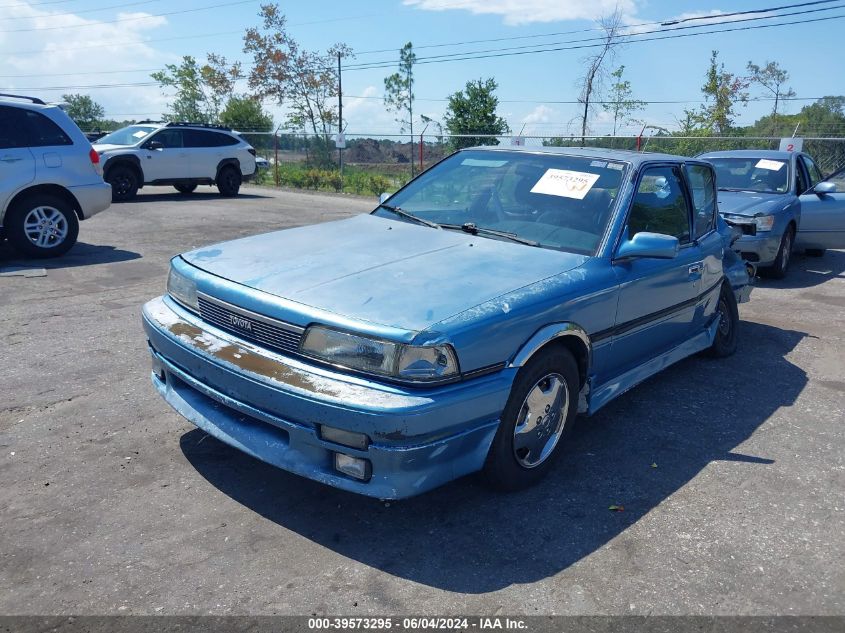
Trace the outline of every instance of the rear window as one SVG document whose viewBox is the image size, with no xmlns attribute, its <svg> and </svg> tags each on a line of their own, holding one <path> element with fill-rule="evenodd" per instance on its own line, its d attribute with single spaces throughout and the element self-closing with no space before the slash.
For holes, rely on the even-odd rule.
<svg viewBox="0 0 845 633">
<path fill-rule="evenodd" d="M 31 138 L 31 146 L 62 146 L 74 144 L 67 134 L 55 123 L 45 116 L 37 112 L 26 110 L 25 112 Z"/>
</svg>

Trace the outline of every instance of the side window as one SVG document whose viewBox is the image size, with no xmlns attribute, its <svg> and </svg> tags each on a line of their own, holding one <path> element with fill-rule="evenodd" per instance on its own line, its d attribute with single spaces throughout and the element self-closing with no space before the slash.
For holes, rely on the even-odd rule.
<svg viewBox="0 0 845 633">
<path fill-rule="evenodd" d="M 808 188 L 812 187 L 823 180 L 823 176 L 814 161 L 807 156 L 800 156 L 804 163 L 809 176 L 810 180 Z"/>
<path fill-rule="evenodd" d="M 161 130 L 151 137 L 148 142 L 151 141 L 156 141 L 162 143 L 164 148 L 179 148 L 183 147 L 183 143 L 182 130 L 167 128 Z"/>
<path fill-rule="evenodd" d="M 0 106 L 0 149 L 7 149 L 27 147 L 30 145 L 24 111 L 23 109 Z"/>
<path fill-rule="evenodd" d="M 632 205 L 628 222 L 629 237 L 645 231 L 670 235 L 678 238 L 682 244 L 690 242 L 689 211 L 677 168 L 669 167 L 648 168 L 641 177 Z"/>
<path fill-rule="evenodd" d="M 714 175 L 712 169 L 703 165 L 687 165 L 685 169 L 692 196 L 694 210 L 693 219 L 693 239 L 697 239 L 715 228 L 716 198 Z"/>
<path fill-rule="evenodd" d="M 806 171 L 802 162 L 802 161 L 796 160 L 795 164 L 796 178 L 796 192 L 799 196 L 808 190 Z"/>
<path fill-rule="evenodd" d="M 215 146 L 230 146 L 238 144 L 240 141 L 236 138 L 227 134 L 220 133 L 214 132 L 215 142 Z"/>
<path fill-rule="evenodd" d="M 184 147 L 190 147 L 194 148 L 211 146 L 207 134 L 201 131 L 187 129 L 182 131 L 182 135 Z"/>
<path fill-rule="evenodd" d="M 60 146 L 73 145 L 72 141 L 58 125 L 45 116 L 39 113 L 31 111 L 26 111 L 26 118 L 32 139 L 31 146 Z"/>
</svg>

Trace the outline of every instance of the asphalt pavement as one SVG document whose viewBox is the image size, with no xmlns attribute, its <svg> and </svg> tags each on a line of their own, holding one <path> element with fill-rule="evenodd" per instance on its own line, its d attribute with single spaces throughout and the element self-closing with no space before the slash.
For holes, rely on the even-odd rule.
<svg viewBox="0 0 845 633">
<path fill-rule="evenodd" d="M 579 425 L 555 471 L 541 484 L 524 492 L 499 495 L 471 476 L 414 499 L 389 504 L 335 490 L 267 466 L 205 435 L 172 411 L 149 384 L 149 356 L 140 322 L 140 305 L 163 292 L 169 258 L 182 251 L 228 239 L 297 225 L 334 220 L 373 209 L 376 200 L 245 187 L 237 199 L 221 199 L 213 188 L 204 187 L 187 197 L 156 187 L 81 224 L 80 242 L 65 258 L 47 261 L 23 261 L 0 245 L 0 286 L 0 614 L 548 614 L 845 615 L 845 306 L 845 252 L 833 250 L 820 259 L 797 256 L 785 281 L 760 280 L 749 303 L 741 305 L 741 349 L 730 359 L 689 358 L 626 394 Z"/>
</svg>

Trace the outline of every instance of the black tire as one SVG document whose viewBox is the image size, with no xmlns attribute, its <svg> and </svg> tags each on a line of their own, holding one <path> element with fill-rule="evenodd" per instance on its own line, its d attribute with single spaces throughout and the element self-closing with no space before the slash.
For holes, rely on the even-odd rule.
<svg viewBox="0 0 845 633">
<path fill-rule="evenodd" d="M 5 221 L 7 236 L 13 247 L 23 256 L 35 258 L 48 258 L 62 256 L 76 243 L 79 229 L 79 221 L 73 208 L 62 198 L 48 194 L 40 194 L 27 197 L 16 203 L 9 210 Z M 39 238 L 44 239 L 43 243 L 39 244 Z"/>
<path fill-rule="evenodd" d="M 719 325 L 713 342 L 707 350 L 707 355 L 716 358 L 723 358 L 733 355 L 736 351 L 738 344 L 738 334 L 739 318 L 737 302 L 734 293 L 728 284 L 723 284 L 719 298 L 718 313 Z"/>
<path fill-rule="evenodd" d="M 794 239 L 795 233 L 794 228 L 790 225 L 784 233 L 775 261 L 770 267 L 763 269 L 767 276 L 776 279 L 781 279 L 785 277 L 787 272 L 794 244 Z"/>
<path fill-rule="evenodd" d="M 216 182 L 220 194 L 225 197 L 232 197 L 237 196 L 242 182 L 242 175 L 239 169 L 231 165 L 227 165 L 222 168 L 219 173 Z"/>
<path fill-rule="evenodd" d="M 130 200 L 135 197 L 139 186 L 139 179 L 136 170 L 129 166 L 125 165 L 115 165 L 106 173 L 106 180 L 112 187 L 112 202 L 122 202 Z"/>
<path fill-rule="evenodd" d="M 174 185 L 175 189 L 180 193 L 186 195 L 192 193 L 198 187 L 197 183 L 179 183 Z"/>
<path fill-rule="evenodd" d="M 579 375 L 576 361 L 568 350 L 562 347 L 554 347 L 540 352 L 518 373 L 502 415 L 502 419 L 487 456 L 483 471 L 485 478 L 496 489 L 508 491 L 518 490 L 534 484 L 545 476 L 561 452 L 566 438 L 572 431 L 577 411 L 579 395 Z M 557 416 L 546 406 L 541 417 L 521 435 L 535 442 L 545 442 L 535 459 L 536 463 L 530 466 L 532 449 L 517 447 L 515 437 L 517 428 L 526 421 L 530 426 L 533 418 L 527 400 L 528 395 L 537 388 L 542 391 L 544 383 L 550 390 L 552 378 L 565 388 L 566 403 L 562 402 Z"/>
<path fill-rule="evenodd" d="M 823 257 L 826 251 L 826 249 L 805 249 L 807 250 L 805 252 L 807 256 L 816 257 Z"/>
</svg>

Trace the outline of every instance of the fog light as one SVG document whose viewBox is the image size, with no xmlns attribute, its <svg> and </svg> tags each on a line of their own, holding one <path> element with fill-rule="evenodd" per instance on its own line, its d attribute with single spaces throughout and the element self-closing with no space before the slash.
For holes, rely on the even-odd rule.
<svg viewBox="0 0 845 633">
<path fill-rule="evenodd" d="M 369 444 L 369 437 L 364 434 L 342 430 L 332 427 L 320 425 L 320 435 L 323 440 L 362 450 L 366 450 Z"/>
<path fill-rule="evenodd" d="M 350 456 L 339 453 L 335 453 L 335 468 L 340 472 L 357 479 L 364 481 L 370 480 L 371 475 L 371 465 L 368 460 Z"/>
<path fill-rule="evenodd" d="M 165 382 L 165 373 L 163 364 L 160 359 L 156 353 L 152 352 L 151 354 L 152 358 L 152 371 L 158 380 Z"/>
</svg>

